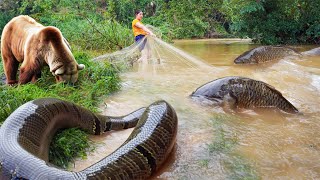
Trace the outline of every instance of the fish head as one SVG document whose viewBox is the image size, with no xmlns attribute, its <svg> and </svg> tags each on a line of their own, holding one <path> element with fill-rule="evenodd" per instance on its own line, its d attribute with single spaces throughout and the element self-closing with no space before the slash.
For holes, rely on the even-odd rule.
<svg viewBox="0 0 320 180">
<path fill-rule="evenodd" d="M 250 64 L 257 63 L 257 62 L 253 55 L 254 55 L 254 52 L 252 51 L 248 51 L 244 53 L 237 57 L 234 61 L 235 64 Z"/>
<path fill-rule="evenodd" d="M 258 62 L 262 60 L 260 59 L 265 56 L 266 52 L 270 53 L 270 47 L 268 46 L 260 46 L 247 51 L 237 57 L 234 61 L 235 64 L 255 64 L 260 63 Z"/>
<path fill-rule="evenodd" d="M 238 57 L 234 60 L 235 65 L 236 64 L 249 64 L 251 62 L 250 58 L 242 56 L 240 56 Z"/>
<path fill-rule="evenodd" d="M 211 101 L 220 102 L 224 99 L 224 96 L 228 93 L 228 89 L 224 87 L 226 87 L 226 85 L 228 78 L 221 78 L 223 79 L 218 79 L 207 83 L 196 89 L 191 95 L 191 97 L 203 98 L 207 99 Z"/>
</svg>

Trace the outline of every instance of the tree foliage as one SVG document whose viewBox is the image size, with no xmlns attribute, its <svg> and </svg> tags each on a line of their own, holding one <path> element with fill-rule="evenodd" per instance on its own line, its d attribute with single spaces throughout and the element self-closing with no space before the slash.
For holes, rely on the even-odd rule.
<svg viewBox="0 0 320 180">
<path fill-rule="evenodd" d="M 319 23 L 320 19 L 320 3 L 313 0 L 287 0 L 285 1 L 279 0 L 223 0 L 220 10 L 224 13 L 230 22 L 232 23 L 231 28 L 233 33 L 237 35 L 250 37 L 257 41 L 268 44 L 316 43 L 320 43 L 320 27 Z"/>
<path fill-rule="evenodd" d="M 106 5 L 103 1 L 73 0 L 20 0 L 11 6 L 9 1 L 4 1 L 2 6 L 0 6 L 0 11 L 3 12 L 0 16 L 0 29 L 2 30 L 5 24 L 13 17 L 20 14 L 29 15 L 44 25 L 56 26 L 60 29 L 65 37 L 70 43 L 73 48 L 95 50 L 106 50 L 111 51 L 123 48 L 133 43 L 133 36 L 130 30 L 111 18 L 108 17 L 105 9 Z M 7 16 L 9 12 L 10 16 Z"/>
<path fill-rule="evenodd" d="M 106 49 L 111 50 L 120 49 L 134 42 L 131 30 L 131 23 L 134 17 L 134 11 L 139 8 L 144 12 L 145 16 L 143 20 L 143 24 L 150 24 L 158 28 L 166 38 L 194 38 L 217 37 L 249 37 L 258 42 L 266 44 L 307 43 L 320 43 L 320 2 L 313 0 L 200 0 L 142 0 L 138 1 L 126 0 L 96 0 L 92 1 L 86 0 L 19 0 L 15 1 L 3 0 L 0 6 L 0 30 L 14 16 L 20 14 L 25 14 L 30 15 L 46 25 L 53 25 L 61 28 L 68 40 L 77 44 L 80 48 L 89 49 Z"/>
</svg>

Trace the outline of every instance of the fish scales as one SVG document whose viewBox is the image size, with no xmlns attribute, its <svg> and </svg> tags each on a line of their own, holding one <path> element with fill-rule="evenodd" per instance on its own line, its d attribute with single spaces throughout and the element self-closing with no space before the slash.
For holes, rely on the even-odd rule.
<svg viewBox="0 0 320 180">
<path fill-rule="evenodd" d="M 236 58 L 234 61 L 235 64 L 254 64 L 263 63 L 271 61 L 274 61 L 282 59 L 286 57 L 295 56 L 300 56 L 301 54 L 292 48 L 280 46 L 259 46 L 261 47 L 254 48 L 250 50 L 245 52 Z"/>
<path fill-rule="evenodd" d="M 297 113 L 298 109 L 293 106 L 288 100 L 284 98 L 280 92 L 273 87 L 261 81 L 259 81 L 248 78 L 236 76 L 231 76 L 214 80 L 205 84 L 194 91 L 191 95 L 193 97 L 199 97 L 203 98 L 217 102 L 222 102 L 228 98 L 226 97 L 230 97 L 235 101 L 232 101 L 236 107 L 245 108 L 263 108 L 274 107 L 289 113 Z"/>
</svg>

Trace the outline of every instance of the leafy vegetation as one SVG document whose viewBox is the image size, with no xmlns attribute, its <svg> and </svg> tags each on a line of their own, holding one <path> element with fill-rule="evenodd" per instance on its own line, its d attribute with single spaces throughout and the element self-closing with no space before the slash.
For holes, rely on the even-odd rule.
<svg viewBox="0 0 320 180">
<path fill-rule="evenodd" d="M 220 0 L 221 4 L 219 9 L 225 16 L 231 24 L 230 28 L 233 33 L 242 37 L 248 37 L 252 38 L 256 41 L 265 44 L 282 44 L 305 43 L 320 43 L 320 27 L 319 23 L 320 19 L 320 6 L 319 2 L 310 0 L 289 0 L 285 1 L 277 0 L 229 0 L 231 1 Z"/>
<path fill-rule="evenodd" d="M 73 85 L 60 83 L 56 84 L 54 78 L 47 68 L 42 74 L 42 78 L 35 84 L 30 83 L 25 85 L 20 85 L 16 87 L 12 87 L 4 85 L 0 86 L 0 108 L 0 124 L 17 108 L 24 103 L 34 99 L 46 97 L 53 97 L 63 99 L 75 103 L 88 109 L 94 112 L 98 111 L 97 106 L 103 98 L 101 98 L 119 89 L 120 87 L 120 79 L 118 73 L 112 65 L 108 63 L 97 64 L 89 61 L 89 57 L 86 53 L 80 52 L 73 53 L 80 64 L 81 63 L 86 64 L 86 69 L 80 72 L 79 77 L 79 81 Z M 65 167 L 73 155 L 84 157 L 84 152 L 87 148 L 88 140 L 87 136 L 77 130 L 73 130 L 71 129 L 56 135 L 52 144 L 52 147 L 56 148 L 55 150 L 51 149 L 50 153 L 51 161 L 57 165 Z M 69 139 L 68 143 L 64 143 L 66 139 Z M 71 150 L 70 146 L 74 147 Z M 72 151 L 77 151 L 77 153 Z"/>
<path fill-rule="evenodd" d="M 91 1 L 59 0 L 36 0 L 32 1 L 26 0 L 19 0 L 14 7 L 5 4 L 13 3 L 9 1 L 4 1 L 4 8 L 0 9 L 1 13 L 0 18 L 0 29 L 2 30 L 5 24 L 14 16 L 22 14 L 29 15 L 44 25 L 58 27 L 62 32 L 64 36 L 69 42 L 73 48 L 80 50 L 106 50 L 111 51 L 123 48 L 133 43 L 133 37 L 131 30 L 123 26 L 119 23 L 107 17 L 106 12 L 96 3 Z M 6 16 L 9 11 L 11 16 Z"/>
<path fill-rule="evenodd" d="M 268 44 L 316 43 L 320 44 L 320 3 L 312 0 L 289 0 L 285 1 L 277 0 L 191 0 L 174 1 L 146 0 L 137 1 L 121 0 L 117 1 L 109 0 L 98 0 L 94 1 L 82 0 L 19 0 L 14 3 L 8 0 L 3 0 L 0 10 L 2 12 L 0 16 L 0 30 L 4 26 L 6 22 L 14 16 L 20 14 L 26 14 L 30 15 L 46 25 L 51 25 L 59 27 L 63 32 L 69 41 L 74 42 L 82 48 L 91 49 L 113 50 L 125 47 L 133 42 L 133 36 L 131 32 L 131 22 L 134 17 L 134 11 L 141 8 L 145 13 L 144 23 L 153 25 L 161 30 L 164 39 L 179 38 L 229 37 L 248 37 L 252 38 L 257 42 Z"/>
<path fill-rule="evenodd" d="M 1 55 L 0 58 L 0 86 L 4 84 L 5 77 L 4 72 L 2 60 Z"/>
<path fill-rule="evenodd" d="M 54 137 L 53 142 L 50 146 L 49 154 L 49 158 L 53 164 L 54 164 L 60 167 L 67 168 L 68 168 L 68 164 L 76 157 L 86 158 L 86 152 L 92 150 L 88 140 L 88 134 L 87 134 L 79 129 L 75 128 L 71 128 L 60 132 Z"/>
</svg>

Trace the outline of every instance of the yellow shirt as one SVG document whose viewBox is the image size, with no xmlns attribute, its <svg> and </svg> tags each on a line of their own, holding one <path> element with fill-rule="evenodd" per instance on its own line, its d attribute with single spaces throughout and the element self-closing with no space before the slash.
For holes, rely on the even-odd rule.
<svg viewBox="0 0 320 180">
<path fill-rule="evenodd" d="M 147 35 L 147 33 L 142 29 L 135 26 L 136 23 L 139 22 L 142 24 L 143 23 L 138 20 L 138 19 L 134 19 L 132 22 L 132 28 L 134 36 L 137 36 L 142 34 L 143 35 Z"/>
</svg>

